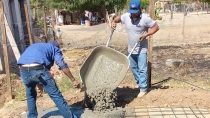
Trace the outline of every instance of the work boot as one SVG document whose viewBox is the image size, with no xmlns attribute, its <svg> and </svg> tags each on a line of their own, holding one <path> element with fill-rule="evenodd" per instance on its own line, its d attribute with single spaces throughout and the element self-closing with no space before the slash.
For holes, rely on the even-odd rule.
<svg viewBox="0 0 210 118">
<path fill-rule="evenodd" d="M 147 93 L 148 92 L 141 91 L 138 95 L 137 97 L 140 98 L 146 95 Z"/>
</svg>

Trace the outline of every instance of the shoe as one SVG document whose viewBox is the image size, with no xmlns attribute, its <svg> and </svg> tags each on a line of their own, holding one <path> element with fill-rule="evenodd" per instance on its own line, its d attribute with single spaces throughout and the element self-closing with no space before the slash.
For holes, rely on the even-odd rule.
<svg viewBox="0 0 210 118">
<path fill-rule="evenodd" d="M 137 97 L 140 98 L 146 95 L 147 93 L 148 92 L 143 92 L 143 91 L 139 93 Z"/>
</svg>

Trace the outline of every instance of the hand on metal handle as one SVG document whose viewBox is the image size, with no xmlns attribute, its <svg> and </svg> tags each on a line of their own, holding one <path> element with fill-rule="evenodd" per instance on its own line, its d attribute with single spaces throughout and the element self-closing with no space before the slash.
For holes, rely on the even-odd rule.
<svg viewBox="0 0 210 118">
<path fill-rule="evenodd" d="M 116 23 L 112 21 L 111 24 L 111 28 L 115 30 L 116 28 Z"/>
<path fill-rule="evenodd" d="M 140 36 L 140 42 L 141 42 L 147 38 L 145 37 L 147 37 L 145 33 L 144 34 Z"/>
</svg>

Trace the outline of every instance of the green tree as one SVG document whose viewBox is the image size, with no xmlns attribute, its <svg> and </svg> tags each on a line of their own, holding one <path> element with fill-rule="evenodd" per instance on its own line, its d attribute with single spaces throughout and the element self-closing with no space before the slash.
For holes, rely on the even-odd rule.
<svg viewBox="0 0 210 118">
<path fill-rule="evenodd" d="M 100 9 L 104 7 L 108 10 L 113 10 L 115 8 L 119 9 L 119 10 L 123 8 L 124 8 L 124 6 L 126 2 L 126 0 L 53 0 L 53 3 L 52 4 L 54 8 L 65 9 L 68 11 L 74 12 L 76 11 L 80 12 L 86 10 L 95 11 L 102 10 Z"/>
<path fill-rule="evenodd" d="M 149 7 L 149 0 L 141 0 L 141 7 L 142 9 L 146 9 L 147 7 L 148 5 Z"/>
<path fill-rule="evenodd" d="M 65 9 L 69 12 L 79 12 L 81 13 L 85 11 L 86 10 L 92 11 L 93 12 L 97 12 L 101 11 L 103 13 L 104 19 L 106 16 L 106 11 L 110 11 L 119 10 L 123 9 L 126 3 L 126 0 L 53 0 L 52 4 L 51 2 L 53 8 L 61 9 Z M 47 1 L 49 0 L 45 0 Z"/>
<path fill-rule="evenodd" d="M 200 1 L 206 3 L 210 4 L 210 0 L 202 0 Z"/>
<path fill-rule="evenodd" d="M 41 9 L 40 11 L 42 4 L 43 6 L 43 1 L 41 0 L 30 0 L 30 8 L 34 10 L 36 12 L 32 12 L 34 13 L 33 16 L 34 14 L 33 18 L 35 19 L 39 18 L 37 19 L 40 19 L 42 15 L 41 13 Z"/>
<path fill-rule="evenodd" d="M 173 3 L 182 3 L 186 2 L 186 3 L 194 0 L 172 0 Z"/>
</svg>

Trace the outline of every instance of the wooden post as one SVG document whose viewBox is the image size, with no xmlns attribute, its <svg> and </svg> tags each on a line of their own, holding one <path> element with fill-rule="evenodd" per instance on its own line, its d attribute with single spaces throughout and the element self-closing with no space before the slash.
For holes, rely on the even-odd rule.
<svg viewBox="0 0 210 118">
<path fill-rule="evenodd" d="M 106 9 L 106 17 L 109 29 L 111 26 L 111 21 L 108 14 L 108 11 Z"/>
<path fill-rule="evenodd" d="M 52 8 L 50 8 L 51 20 L 51 24 L 54 30 L 55 25 L 55 21 L 56 17 L 55 19 L 54 9 Z"/>
<path fill-rule="evenodd" d="M 45 8 L 46 7 L 42 6 L 43 14 L 44 28 L 45 38 L 45 42 L 47 42 L 47 31 L 46 18 Z"/>
<path fill-rule="evenodd" d="M 148 76 L 149 88 L 151 88 L 151 81 L 152 67 L 152 36 L 149 36 L 148 45 Z M 154 19 L 154 0 L 149 0 L 150 2 L 150 8 L 149 6 L 150 10 L 149 11 L 151 12 L 149 13 L 151 18 Z"/>
<path fill-rule="evenodd" d="M 30 44 L 33 44 L 33 41 L 31 32 L 31 28 L 30 25 L 31 27 L 29 20 L 28 8 L 27 4 L 24 4 L 25 13 L 27 25 L 28 32 Z"/>
<path fill-rule="evenodd" d="M 12 98 L 12 88 L 11 84 L 10 71 L 9 64 L 8 53 L 7 42 L 6 35 L 6 31 L 4 19 L 4 11 L 3 4 L 0 0 L 0 16 L 1 28 L 2 42 L 3 46 L 1 47 L 3 47 L 4 55 L 4 60 L 6 72 L 7 82 L 7 83 L 8 99 L 11 100 Z"/>
<path fill-rule="evenodd" d="M 174 8 L 173 7 L 173 3 L 169 4 L 171 5 L 171 19 L 173 19 L 173 12 Z"/>
<path fill-rule="evenodd" d="M 53 40 L 56 40 L 55 35 L 55 26 L 56 22 L 55 21 L 56 17 L 55 16 L 54 9 L 52 8 L 50 9 L 51 17 L 51 23 L 53 30 Z"/>
</svg>

